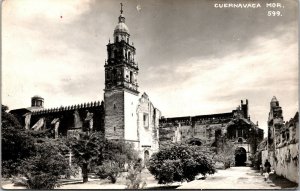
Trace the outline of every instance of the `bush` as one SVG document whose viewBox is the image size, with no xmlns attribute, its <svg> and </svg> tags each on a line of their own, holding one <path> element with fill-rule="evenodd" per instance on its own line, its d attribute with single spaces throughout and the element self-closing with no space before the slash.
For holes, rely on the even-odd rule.
<svg viewBox="0 0 300 191">
<path fill-rule="evenodd" d="M 233 164 L 234 164 L 235 156 L 235 152 L 236 148 L 235 145 L 227 140 L 222 141 L 221 143 L 221 141 L 217 143 L 217 146 L 215 150 L 215 155 L 213 156 L 213 160 L 216 162 L 222 163 L 224 165 L 224 169 L 230 168 L 232 163 Z"/>
<path fill-rule="evenodd" d="M 2 143 L 1 141 L 2 149 L 1 153 L 2 155 L 2 173 L 1 171 L 3 177 L 9 177 L 14 176 L 18 174 L 17 170 L 20 164 L 21 160 L 27 158 L 34 153 L 34 140 L 21 126 L 19 122 L 16 117 L 9 113 L 7 113 L 8 107 L 2 104 L 1 111 L 2 109 L 1 115 L 1 119 Z"/>
<path fill-rule="evenodd" d="M 22 160 L 23 160 L 31 156 L 35 153 L 35 149 L 34 140 L 26 131 L 12 127 L 7 127 L 2 129 L 2 172 L 1 172 L 3 177 L 9 177 L 14 176 L 18 174 L 18 168 L 20 165 Z"/>
<path fill-rule="evenodd" d="M 112 183 L 115 183 L 117 179 L 117 178 L 120 174 L 121 170 L 118 163 L 117 163 L 113 161 L 105 161 L 103 164 L 103 165 L 96 167 L 96 174 L 100 179 L 104 179 L 108 178 Z"/>
<path fill-rule="evenodd" d="M 139 160 L 131 164 L 129 167 L 128 173 L 126 177 L 127 182 L 126 183 L 126 188 L 129 189 L 143 189 L 145 187 L 146 183 L 142 178 L 141 174 L 142 168 L 141 159 L 139 159 Z"/>
<path fill-rule="evenodd" d="M 175 144 L 162 149 L 157 153 L 153 154 L 149 161 L 149 166 L 148 168 L 151 174 L 153 174 L 158 181 L 159 184 L 164 184 L 173 182 L 178 181 L 182 182 L 183 181 L 190 181 L 194 180 L 196 175 L 201 174 L 205 176 L 207 174 L 211 174 L 215 173 L 215 169 L 212 160 L 206 156 L 200 147 L 196 146 L 192 146 L 181 144 Z"/>
<path fill-rule="evenodd" d="M 70 169 L 69 168 L 68 162 L 62 154 L 61 155 L 62 146 L 61 146 L 53 140 L 48 140 L 42 143 L 37 144 L 37 154 L 26 159 L 21 163 L 19 171 L 28 179 L 27 184 L 27 188 L 32 189 L 52 189 L 59 186 L 58 181 L 60 176 L 68 174 Z"/>
<path fill-rule="evenodd" d="M 125 141 L 118 141 L 106 140 L 102 152 L 102 159 L 105 161 L 100 161 L 102 164 L 96 168 L 95 172 L 99 177 L 99 178 L 103 179 L 108 178 L 113 183 L 115 183 L 121 172 L 125 170 L 124 166 L 125 166 L 126 162 L 127 164 L 134 163 L 137 159 L 137 154 L 135 150 L 134 152 L 132 145 L 124 142 Z"/>
</svg>

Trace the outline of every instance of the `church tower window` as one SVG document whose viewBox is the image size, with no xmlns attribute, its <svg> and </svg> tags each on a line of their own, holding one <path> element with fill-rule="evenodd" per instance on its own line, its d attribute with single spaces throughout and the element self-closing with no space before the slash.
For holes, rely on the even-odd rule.
<svg viewBox="0 0 300 191">
<path fill-rule="evenodd" d="M 143 116 L 143 123 L 145 128 L 148 128 L 149 124 L 149 115 L 146 113 L 144 113 Z"/>
<path fill-rule="evenodd" d="M 114 50 L 114 58 L 117 58 L 117 50 Z"/>
<path fill-rule="evenodd" d="M 131 59 L 131 55 L 129 50 L 128 55 L 128 61 L 132 60 Z"/>
<path fill-rule="evenodd" d="M 133 83 L 133 73 L 134 72 L 130 71 L 130 83 Z"/>
</svg>

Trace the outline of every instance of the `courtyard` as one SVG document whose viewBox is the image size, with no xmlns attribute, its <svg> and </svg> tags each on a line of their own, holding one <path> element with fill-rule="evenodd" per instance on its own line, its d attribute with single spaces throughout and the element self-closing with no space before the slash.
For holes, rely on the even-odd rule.
<svg viewBox="0 0 300 191">
<path fill-rule="evenodd" d="M 149 170 L 144 170 L 142 173 L 143 180 L 146 182 L 145 189 L 212 189 L 288 189 L 297 189 L 298 185 L 283 178 L 274 174 L 270 174 L 269 180 L 265 181 L 263 176 L 256 170 L 254 170 L 249 167 L 232 167 L 225 170 L 218 170 L 214 175 L 209 175 L 205 178 L 199 175 L 194 181 L 181 183 L 177 182 L 171 184 L 165 185 L 158 184 L 154 177 L 147 171 Z M 115 184 L 111 184 L 108 180 L 103 180 L 90 178 L 89 182 L 83 184 L 81 180 L 75 180 L 62 183 L 62 186 L 56 189 L 126 189 L 126 179 L 122 175 Z M 2 180 L 2 189 L 26 189 L 22 186 L 16 186 L 8 180 L 4 182 Z"/>
</svg>

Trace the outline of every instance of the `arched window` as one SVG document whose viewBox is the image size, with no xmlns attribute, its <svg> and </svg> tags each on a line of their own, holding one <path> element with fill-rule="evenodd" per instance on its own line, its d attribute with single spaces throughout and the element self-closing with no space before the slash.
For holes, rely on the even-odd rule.
<svg viewBox="0 0 300 191">
<path fill-rule="evenodd" d="M 130 62 L 131 58 L 131 54 L 129 50 L 128 52 L 128 59 Z"/>
<path fill-rule="evenodd" d="M 243 139 L 241 138 L 239 138 L 238 141 L 238 143 L 243 143 Z"/>
<path fill-rule="evenodd" d="M 112 74 L 112 80 L 114 84 L 117 80 L 117 70 L 115 69 L 113 69 Z"/>
<path fill-rule="evenodd" d="M 119 37 L 117 35 L 116 37 L 116 42 L 120 41 L 119 40 Z"/>
<path fill-rule="evenodd" d="M 143 120 L 144 128 L 148 128 L 149 124 L 149 117 L 148 113 L 144 113 L 143 116 Z"/>
<path fill-rule="evenodd" d="M 290 133 L 288 128 L 286 131 L 286 140 L 289 141 L 290 139 Z"/>
</svg>

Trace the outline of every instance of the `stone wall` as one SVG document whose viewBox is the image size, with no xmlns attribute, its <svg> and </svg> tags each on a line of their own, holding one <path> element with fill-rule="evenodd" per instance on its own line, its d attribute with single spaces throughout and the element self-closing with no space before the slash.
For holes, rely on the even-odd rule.
<svg viewBox="0 0 300 191">
<path fill-rule="evenodd" d="M 97 102 L 85 103 L 81 104 L 63 107 L 55 108 L 43 109 L 45 108 L 26 108 L 18 109 L 10 111 L 14 116 L 17 116 L 21 123 L 26 129 L 41 130 L 49 130 L 54 138 L 56 138 L 59 136 L 68 136 L 68 131 L 76 129 L 83 129 L 84 125 L 88 126 L 89 130 L 99 131 L 104 132 L 104 114 L 103 103 Z"/>
<path fill-rule="evenodd" d="M 285 123 L 284 123 L 275 131 L 270 132 L 274 134 L 268 134 L 268 143 L 271 145 L 266 146 L 264 151 L 262 151 L 262 161 L 263 165 L 267 158 L 271 164 L 271 169 L 274 169 L 275 173 L 283 176 L 291 181 L 299 183 L 299 116 L 297 111 L 294 117 Z M 273 139 L 278 141 L 274 143 L 269 141 Z M 272 127 L 274 126 L 269 126 L 271 130 L 276 128 Z"/>
<path fill-rule="evenodd" d="M 229 139 L 236 141 L 238 141 L 240 137 L 245 143 L 251 139 L 251 138 L 255 137 L 255 142 L 251 140 L 254 145 L 252 150 L 256 150 L 257 145 L 263 138 L 263 130 L 258 128 L 250 119 L 246 119 L 241 116 L 235 116 L 234 113 L 223 113 L 225 114 L 220 114 L 201 116 L 188 117 L 174 118 L 164 118 L 160 120 L 160 144 L 162 145 L 168 142 L 183 142 L 187 143 L 193 139 L 197 139 L 201 141 L 202 144 L 208 145 L 212 145 L 215 141 L 215 136 L 225 136 Z"/>
<path fill-rule="evenodd" d="M 292 144 L 276 149 L 274 159 L 273 166 L 274 164 L 274 169 L 277 175 L 281 175 L 294 182 L 300 183 L 299 182 L 299 163 L 298 158 L 299 152 L 299 145 L 297 142 L 296 144 Z"/>
<path fill-rule="evenodd" d="M 119 92 L 118 90 L 114 91 L 110 91 L 106 91 L 104 95 L 104 101 L 105 107 L 104 105 L 105 111 L 105 134 L 106 138 L 111 139 L 124 139 L 124 91 L 120 90 Z"/>
</svg>

